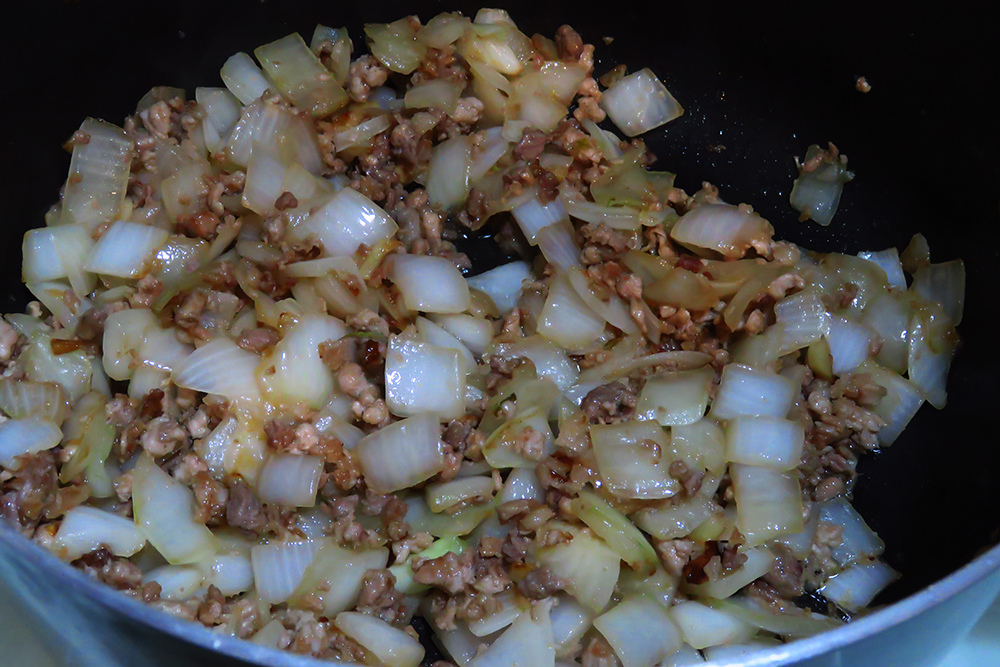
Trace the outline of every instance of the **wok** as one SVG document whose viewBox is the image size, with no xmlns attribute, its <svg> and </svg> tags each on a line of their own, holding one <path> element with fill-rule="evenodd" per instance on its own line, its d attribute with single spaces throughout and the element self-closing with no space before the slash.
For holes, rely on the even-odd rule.
<svg viewBox="0 0 1000 667">
<path fill-rule="evenodd" d="M 741 665 L 933 664 L 953 639 L 968 629 L 1000 588 L 1000 511 L 993 492 L 1000 451 L 993 441 L 999 365 L 992 330 L 1000 233 L 998 139 L 994 105 L 1000 84 L 987 23 L 958 3 L 940 11 L 897 10 L 879 3 L 804 3 L 788 8 L 706 1 L 571 7 L 555 3 L 519 2 L 504 4 L 524 31 L 550 34 L 567 22 L 598 47 L 598 74 L 619 63 L 654 69 L 687 110 L 682 118 L 645 137 L 660 159 L 657 167 L 678 173 L 678 185 L 693 192 L 704 179 L 719 186 L 726 201 L 750 203 L 777 228 L 777 236 L 816 250 L 849 252 L 905 245 L 916 230 L 927 235 L 935 262 L 962 256 L 968 272 L 964 345 L 952 369 L 948 407 L 939 412 L 925 405 L 895 446 L 863 460 L 853 502 L 888 545 L 884 559 L 904 575 L 876 601 L 886 607 L 839 630 L 762 653 Z M 119 123 L 152 85 L 219 85 L 218 68 L 227 56 L 296 31 L 309 35 L 317 22 L 348 26 L 359 44 L 363 21 L 389 21 L 411 12 L 426 18 L 448 9 L 473 14 L 478 6 L 465 2 L 384 2 L 349 6 L 328 2 L 203 2 L 180 0 L 168 3 L 69 1 L 20 4 L 8 14 L 0 41 L 6 98 L 2 108 L 2 312 L 22 309 L 29 297 L 19 281 L 20 239 L 26 228 L 39 225 L 65 178 L 69 157 L 59 147 L 88 115 Z M 0 592 L 9 609 L 59 664 L 306 665 L 309 661 L 228 639 L 146 608 L 88 579 L 0 526 Z M 846 186 L 840 210 L 829 228 L 798 222 L 786 199 L 795 173 L 793 159 L 811 144 L 829 141 L 846 153 L 858 178 Z M 873 87 L 866 95 L 855 89 L 855 77 L 864 75 Z"/>
</svg>

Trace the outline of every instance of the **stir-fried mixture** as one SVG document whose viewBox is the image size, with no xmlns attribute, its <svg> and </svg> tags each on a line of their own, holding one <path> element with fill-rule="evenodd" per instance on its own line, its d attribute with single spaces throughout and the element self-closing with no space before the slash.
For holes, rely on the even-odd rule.
<svg viewBox="0 0 1000 667">
<path fill-rule="evenodd" d="M 732 205 L 710 184 L 691 195 L 678 188 L 637 136 L 677 118 L 683 110 L 652 71 L 617 67 L 595 79 L 592 47 L 567 25 L 552 38 L 522 33 L 503 10 L 482 10 L 474 20 L 455 14 L 364 26 L 368 54 L 357 54 L 346 30 L 318 26 L 309 45 L 296 33 L 225 62 L 221 88 L 153 88 L 121 126 L 88 118 L 67 144 L 73 155 L 61 200 L 24 240 L 24 280 L 37 301 L 0 321 L 0 509 L 6 522 L 62 559 L 130 596 L 221 633 L 298 653 L 391 667 L 433 662 L 416 629 L 433 638 L 445 665 L 679 665 L 792 639 L 839 626 L 898 576 L 879 556 L 884 545 L 848 502 L 859 455 L 892 444 L 925 400 L 940 409 L 963 306 L 964 270 L 960 260 L 934 264 L 919 234 L 905 250 L 821 255 L 772 239 L 773 227 L 747 204 Z M 804 217 L 828 224 L 850 173 L 834 146 L 806 152 L 791 201 Z M 462 250 L 486 247 L 481 267 Z"/>
</svg>

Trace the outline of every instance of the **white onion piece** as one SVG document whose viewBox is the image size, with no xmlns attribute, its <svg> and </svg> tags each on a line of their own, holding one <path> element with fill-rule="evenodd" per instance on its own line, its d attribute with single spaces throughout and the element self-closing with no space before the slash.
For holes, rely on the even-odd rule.
<svg viewBox="0 0 1000 667">
<path fill-rule="evenodd" d="M 488 320 L 462 313 L 464 314 L 433 314 L 430 319 L 459 340 L 476 356 L 482 356 L 489 347 L 493 337 L 493 326 Z"/>
<path fill-rule="evenodd" d="M 51 346 L 52 338 L 46 334 L 32 336 L 31 344 L 21 355 L 20 360 L 23 365 L 27 379 L 36 382 L 50 382 L 59 386 L 71 401 L 76 401 L 91 389 L 92 380 L 100 369 L 82 350 L 78 350 L 57 355 L 53 353 Z M 11 314 L 6 317 L 10 323 L 14 325 L 15 317 Z"/>
<path fill-rule="evenodd" d="M 432 79 L 421 82 L 407 89 L 403 99 L 404 106 L 408 109 L 440 109 L 449 115 L 453 114 L 465 84 L 460 81 L 445 79 Z"/>
<path fill-rule="evenodd" d="M 92 507 L 80 505 L 71 509 L 65 514 L 57 532 L 51 549 L 63 560 L 72 561 L 103 546 L 116 556 L 127 557 L 134 555 L 145 545 L 146 539 L 136 528 L 134 522 L 127 518 Z"/>
<path fill-rule="evenodd" d="M 690 424 L 699 421 L 705 413 L 709 400 L 709 390 L 714 378 L 714 371 L 710 368 L 706 367 L 696 370 L 667 373 L 654 377 L 647 381 L 642 390 L 636 407 L 637 417 L 647 420 L 654 420 L 665 426 L 672 426 Z"/>
<path fill-rule="evenodd" d="M 161 328 L 155 323 L 146 331 L 144 342 L 138 353 L 138 358 L 144 366 L 164 372 L 170 373 L 176 365 L 186 358 L 193 350 L 192 346 L 182 342 L 178 339 L 174 330 Z"/>
<path fill-rule="evenodd" d="M 320 477 L 323 471 L 323 460 L 315 456 L 275 453 L 265 463 L 260 471 L 257 483 L 257 494 L 262 501 L 290 507 L 310 507 L 315 505 Z"/>
<path fill-rule="evenodd" d="M 835 317 L 831 319 L 829 331 L 825 337 L 829 345 L 832 362 L 832 372 L 836 375 L 846 374 L 854 370 L 868 357 L 870 348 L 870 333 L 866 327 L 839 317 Z"/>
<path fill-rule="evenodd" d="M 97 274 L 127 278 L 138 278 L 149 269 L 159 248 L 166 243 L 169 234 L 166 230 L 139 223 L 120 221 L 113 224 L 101 237 L 92 250 L 86 265 L 86 270 Z"/>
<path fill-rule="evenodd" d="M 253 569 L 249 552 L 235 552 L 217 554 L 200 564 L 203 573 L 206 586 L 213 585 L 225 596 L 231 596 L 246 592 L 252 588 L 254 583 Z"/>
<path fill-rule="evenodd" d="M 495 518 L 494 509 L 488 505 L 472 505 L 450 514 L 432 512 L 422 497 L 418 496 L 411 496 L 405 500 L 409 508 L 404 520 L 416 531 L 427 532 L 436 537 L 455 536 L 467 535 L 489 517 Z"/>
<path fill-rule="evenodd" d="M 516 595 L 513 588 L 508 589 L 494 596 L 494 600 L 500 606 L 494 611 L 477 620 L 470 620 L 468 624 L 469 629 L 476 637 L 485 637 L 498 632 L 509 626 L 523 613 L 530 608 L 530 603 Z"/>
<path fill-rule="evenodd" d="M 165 565 L 146 573 L 143 577 L 143 583 L 157 583 L 160 587 L 160 597 L 165 600 L 182 601 L 191 597 L 201 589 L 204 584 L 204 574 L 199 568 L 188 565 Z"/>
<path fill-rule="evenodd" d="M 456 351 L 428 343 L 414 342 L 399 335 L 390 338 L 385 367 L 386 403 L 394 415 L 409 416 L 421 413 L 432 413 L 442 420 L 460 418 L 465 412 L 466 369 L 464 358 Z"/>
<path fill-rule="evenodd" d="M 542 502 L 544 498 L 544 492 L 536 474 L 533 470 L 526 468 L 515 468 L 510 473 L 505 481 L 500 497 L 501 504 L 516 500 L 534 500 Z"/>
<path fill-rule="evenodd" d="M 739 528 L 750 545 L 757 545 L 784 534 L 800 532 L 804 528 L 801 495 L 798 479 L 791 473 L 784 473 L 770 468 L 732 463 L 730 467 L 739 519 Z"/>
<path fill-rule="evenodd" d="M 940 312 L 925 308 L 920 308 L 914 314 L 910 322 L 907 368 L 908 379 L 923 393 L 928 402 L 936 408 L 942 409 L 947 401 L 947 377 L 956 347 L 956 342 L 952 336 L 953 329 Z"/>
<path fill-rule="evenodd" d="M 453 350 L 459 353 L 463 358 L 467 372 L 475 371 L 477 363 L 473 354 L 465 345 L 449 332 L 435 323 L 423 317 L 418 317 L 415 322 L 418 334 L 422 340 L 437 346 Z"/>
<path fill-rule="evenodd" d="M 259 98 L 271 85 L 267 79 L 248 54 L 239 52 L 227 59 L 220 72 L 221 77 L 223 82 L 230 92 L 243 104 L 248 104 Z"/>
<path fill-rule="evenodd" d="M 776 303 L 774 308 L 777 320 L 783 327 L 781 333 L 780 354 L 787 354 L 807 346 L 816 341 L 829 332 L 831 318 L 819 297 L 815 292 L 807 290 L 786 298 Z"/>
<path fill-rule="evenodd" d="M 560 188 L 560 199 L 569 215 L 574 219 L 594 224 L 605 224 L 613 229 L 626 230 L 639 230 L 642 226 L 644 218 L 644 213 L 636 209 L 626 206 L 605 206 L 585 200 L 578 192 L 563 184 Z"/>
<path fill-rule="evenodd" d="M 263 69 L 279 91 L 297 107 L 317 118 L 327 116 L 346 104 L 349 100 L 347 93 L 337 83 L 297 32 L 257 48 L 254 52 Z"/>
<path fill-rule="evenodd" d="M 242 398 L 255 399 L 260 398 L 254 371 L 261 359 L 255 354 L 242 349 L 229 339 L 220 338 L 211 341 L 197 349 L 173 368 L 173 380 L 176 385 L 202 392 L 220 395 L 230 399 Z"/>
<path fill-rule="evenodd" d="M 907 286 L 898 251 L 894 248 L 889 248 L 882 251 L 865 251 L 858 253 L 858 257 L 873 262 L 885 272 L 889 287 L 901 290 L 905 290 Z"/>
<path fill-rule="evenodd" d="M 594 424 L 590 426 L 590 435 L 598 469 L 608 489 L 618 497 L 651 499 L 671 497 L 679 491 L 679 483 L 669 475 L 670 458 L 665 455 L 668 444 L 666 434 L 658 422 L 653 421 L 634 420 L 611 425 Z"/>
<path fill-rule="evenodd" d="M 775 557 L 769 550 L 763 547 L 758 547 L 747 550 L 739 549 L 746 556 L 746 560 L 741 567 L 731 571 L 716 579 L 695 585 L 686 585 L 685 590 L 694 596 L 722 599 L 732 596 L 742 588 L 768 573 L 773 566 Z"/>
<path fill-rule="evenodd" d="M 303 221 L 291 229 L 290 236 L 296 240 L 311 234 L 322 243 L 325 256 L 349 256 L 354 254 L 362 244 L 370 248 L 380 241 L 392 237 L 398 228 L 394 220 L 381 208 L 362 194 L 351 188 L 343 188 L 335 193 L 330 200 L 312 213 Z"/>
<path fill-rule="evenodd" d="M 556 603 L 550 611 L 550 619 L 552 624 L 553 638 L 556 648 L 557 655 L 571 651 L 575 644 L 586 632 L 590 627 L 594 617 L 594 613 L 571 597 L 563 593 L 556 595 Z"/>
<path fill-rule="evenodd" d="M 385 567 L 388 561 L 388 549 L 383 548 L 364 550 L 349 549 L 338 546 L 332 539 L 326 538 L 320 542 L 322 546 L 309 565 L 290 599 L 290 606 L 306 606 L 312 609 L 317 602 L 322 607 L 322 614 L 329 617 L 352 608 L 356 605 L 361 592 L 366 572 L 371 569 L 377 570 Z"/>
<path fill-rule="evenodd" d="M 273 619 L 265 625 L 248 639 L 254 644 L 271 648 L 278 649 L 283 639 L 286 635 L 287 631 L 283 624 L 278 619 Z"/>
<path fill-rule="evenodd" d="M 227 470 L 227 461 L 230 457 L 230 454 L 239 425 L 237 419 L 231 416 L 226 416 L 207 437 L 195 443 L 195 450 L 207 466 L 214 476 L 221 478 Z"/>
<path fill-rule="evenodd" d="M 870 562 L 857 564 L 831 578 L 827 582 L 819 591 L 828 599 L 848 610 L 857 610 L 869 605 L 884 588 L 899 578 L 900 574 L 881 561 L 876 560 Z"/>
<path fill-rule="evenodd" d="M 640 330 L 638 325 L 631 315 L 628 304 L 617 294 L 612 291 L 605 295 L 598 294 L 593 288 L 586 273 L 577 266 L 570 266 L 567 271 L 567 277 L 571 286 L 592 311 L 604 318 L 608 323 L 617 328 L 626 334 L 638 334 Z"/>
<path fill-rule="evenodd" d="M 0 466 L 14 471 L 19 468 L 18 457 L 33 454 L 53 448 L 62 440 L 62 432 L 56 424 L 36 417 L 28 417 L 21 419 L 10 419 L 0 423 Z"/>
<path fill-rule="evenodd" d="M 570 511 L 604 541 L 636 572 L 647 574 L 655 573 L 660 566 L 659 557 L 646 537 L 620 512 L 607 501 L 588 489 L 581 489 L 577 497 L 571 501 L 569 507 Z"/>
<path fill-rule="evenodd" d="M 313 408 L 319 408 L 327 404 L 334 389 L 334 373 L 321 361 L 319 349 L 323 343 L 340 340 L 348 331 L 344 323 L 338 319 L 327 315 L 310 314 L 302 317 L 287 332 L 268 355 L 264 364 L 265 370 L 261 376 L 261 384 L 265 394 L 272 403 L 304 403 Z"/>
<path fill-rule="evenodd" d="M 451 261 L 441 257 L 405 254 L 394 256 L 391 272 L 393 281 L 402 294 L 404 303 L 412 310 L 433 313 L 460 313 L 468 308 L 470 300 L 468 285 L 458 269 Z"/>
<path fill-rule="evenodd" d="M 122 129 L 105 121 L 88 118 L 80 125 L 79 131 L 87 136 L 87 141 L 74 143 L 69 173 L 62 199 L 62 212 L 65 220 L 84 225 L 89 229 L 116 218 L 119 214 L 126 195 L 133 151 L 133 143 Z"/>
<path fill-rule="evenodd" d="M 674 539 L 686 536 L 711 517 L 722 510 L 714 501 L 702 494 L 698 494 L 690 499 L 679 503 L 658 507 L 644 508 L 629 516 L 639 528 L 661 540 Z"/>
<path fill-rule="evenodd" d="M 239 100 L 226 88 L 198 87 L 195 91 L 195 99 L 205 115 L 202 125 L 202 129 L 207 147 L 211 153 L 224 147 L 229 135 L 239 118 L 241 109 Z"/>
<path fill-rule="evenodd" d="M 878 556 L 884 552 L 885 544 L 868 525 L 854 507 L 845 498 L 836 498 L 820 504 L 818 513 L 819 521 L 840 527 L 842 531 L 840 544 L 831 549 L 834 560 L 842 567 Z"/>
<path fill-rule="evenodd" d="M 454 479 L 446 482 L 428 485 L 425 489 L 425 495 L 429 508 L 435 512 L 445 512 L 451 509 L 471 502 L 481 504 L 492 499 L 494 490 L 494 484 L 492 476 L 474 476 Z"/>
<path fill-rule="evenodd" d="M 764 637 L 759 637 L 753 641 L 736 644 L 731 644 L 709 647 L 703 650 L 705 659 L 716 664 L 745 664 L 746 660 L 767 649 L 774 649 L 784 644 L 781 640 Z"/>
<path fill-rule="evenodd" d="M 683 108 L 651 70 L 646 68 L 620 79 L 604 91 L 600 104 L 618 128 L 629 137 L 633 137 L 672 121 L 683 114 Z"/>
<path fill-rule="evenodd" d="M 486 294 L 491 298 L 502 316 L 516 306 L 519 294 L 524 281 L 533 279 L 530 267 L 526 262 L 516 261 L 498 267 L 466 279 L 470 287 Z"/>
<path fill-rule="evenodd" d="M 940 304 L 955 325 L 961 324 L 964 307 L 966 277 L 964 263 L 960 260 L 953 260 L 948 262 L 928 265 L 914 272 L 912 289 L 926 300 Z"/>
<path fill-rule="evenodd" d="M 156 318 L 152 311 L 145 309 L 124 309 L 110 314 L 105 321 L 102 350 L 103 350 L 102 361 L 106 373 L 114 380 L 127 380 L 140 362 L 139 352 L 145 344 L 147 334 L 156 324 Z"/>
<path fill-rule="evenodd" d="M 551 621 L 549 617 L 548 605 L 544 603 L 533 607 L 531 611 L 523 613 L 484 651 L 471 660 L 469 667 L 555 667 L 555 649 Z"/>
<path fill-rule="evenodd" d="M 717 474 L 722 474 L 725 463 L 725 438 L 723 430 L 713 419 L 706 417 L 692 424 L 673 426 L 671 430 L 671 448 L 682 461 L 692 468 L 702 468 Z"/>
<path fill-rule="evenodd" d="M 590 309 L 569 284 L 565 276 L 558 276 L 551 285 L 539 318 L 537 328 L 539 334 L 568 350 L 580 349 L 595 341 L 604 332 L 605 320 Z"/>
<path fill-rule="evenodd" d="M 357 456 L 368 486 L 377 493 L 388 493 L 410 487 L 435 475 L 444 468 L 444 455 L 440 443 L 440 427 L 436 416 L 432 414 L 420 414 L 388 425 L 368 435 L 357 444 L 353 452 Z"/>
<path fill-rule="evenodd" d="M 312 540 L 293 542 L 274 542 L 254 546 L 251 550 L 252 569 L 257 592 L 262 601 L 273 604 L 284 602 L 289 598 L 299 585 L 307 569 L 323 545 L 325 541 Z"/>
<path fill-rule="evenodd" d="M 204 524 L 195 521 L 195 496 L 190 488 L 176 481 L 159 468 L 148 454 L 142 453 L 133 471 L 132 497 L 135 526 L 170 564 L 185 564 L 199 562 L 216 551 L 219 542 Z"/>
<path fill-rule="evenodd" d="M 679 603 L 670 609 L 671 616 L 683 635 L 684 642 L 697 649 L 724 644 L 729 644 L 750 640 L 757 632 L 757 628 L 734 616 L 694 601 L 685 601 Z"/>
<path fill-rule="evenodd" d="M 872 410 L 885 420 L 886 424 L 878 432 L 879 442 L 883 445 L 890 445 L 897 439 L 924 402 L 924 397 L 919 389 L 912 383 L 891 370 L 882 368 L 869 361 L 860 367 L 858 371 L 871 374 L 873 381 L 887 390 L 887 394 Z"/>
<path fill-rule="evenodd" d="M 333 139 L 338 152 L 346 151 L 352 148 L 365 148 L 371 145 L 375 137 L 390 128 L 392 124 L 389 115 L 378 115 L 356 125 L 350 126 L 335 133 Z"/>
<path fill-rule="evenodd" d="M 460 135 L 439 143 L 434 147 L 428 169 L 429 175 L 426 185 L 426 189 L 429 201 L 435 206 L 445 210 L 455 208 L 465 201 L 469 193 L 470 183 L 469 179 L 472 146 L 470 136 Z"/>
<path fill-rule="evenodd" d="M 535 335 L 517 340 L 509 343 L 501 343 L 496 346 L 494 353 L 506 358 L 526 358 L 532 362 L 539 376 L 553 381 L 560 390 L 565 392 L 574 385 L 579 375 L 579 367 L 562 348 L 539 335 Z"/>
<path fill-rule="evenodd" d="M 580 249 L 575 239 L 575 229 L 567 219 L 543 228 L 538 232 L 537 241 L 539 249 L 547 261 L 558 269 L 565 270 L 574 266 L 579 266 Z"/>
<path fill-rule="evenodd" d="M 643 597 L 633 597 L 625 600 L 594 620 L 594 626 L 611 645 L 624 667 L 654 667 L 669 655 L 679 649 L 683 641 L 681 633 L 666 609 L 657 602 Z"/>
<path fill-rule="evenodd" d="M 599 612 L 605 608 L 612 596 L 620 571 L 620 557 L 601 540 L 593 536 L 589 529 L 559 526 L 572 534 L 572 539 L 568 542 L 561 543 L 539 550 L 537 557 L 539 564 L 549 568 L 553 574 L 566 582 L 566 591 L 591 611 Z"/>
<path fill-rule="evenodd" d="M 756 417 L 739 417 L 729 421 L 726 427 L 727 455 L 728 460 L 735 463 L 764 466 L 784 471 L 797 467 L 801 459 L 804 442 L 804 426 L 799 422 L 781 418 L 758 416 Z"/>
<path fill-rule="evenodd" d="M 717 419 L 729 419 L 739 416 L 762 416 L 785 417 L 793 404 L 795 395 L 798 389 L 792 381 L 775 373 L 754 370 L 734 365 L 727 365 L 723 370 L 721 381 L 711 409 L 711 416 Z"/>
<path fill-rule="evenodd" d="M 41 383 L 9 377 L 1 377 L 0 382 L 0 408 L 6 416 L 15 419 L 20 419 L 33 417 L 52 422 L 58 427 L 63 423 L 70 412 L 70 406 L 60 386 L 50 383 Z"/>
<path fill-rule="evenodd" d="M 907 299 L 889 293 L 878 296 L 867 304 L 863 311 L 860 323 L 872 330 L 879 336 L 880 346 L 875 358 L 879 363 L 899 373 L 905 373 L 907 369 L 909 348 L 909 329 L 912 310 Z"/>
<path fill-rule="evenodd" d="M 465 627 L 459 624 L 452 630 L 442 630 L 434 628 L 436 642 L 447 656 L 459 667 L 467 667 L 480 651 L 486 649 L 498 635 L 493 635 L 482 638 L 475 636 Z"/>
<path fill-rule="evenodd" d="M 561 202 L 557 199 L 543 205 L 536 197 L 527 200 L 512 208 L 511 213 L 526 238 L 531 245 L 536 245 L 538 241 L 538 234 L 545 227 L 568 219 L 568 215 Z"/>
<path fill-rule="evenodd" d="M 503 137 L 501 128 L 490 128 L 483 131 L 481 136 L 485 136 L 484 140 L 475 147 L 472 154 L 472 161 L 470 165 L 469 177 L 471 184 L 478 184 L 497 163 L 508 154 L 510 149 L 508 141 Z M 495 135 L 490 133 L 496 131 Z"/>
<path fill-rule="evenodd" d="M 459 14 L 447 12 L 436 15 L 430 19 L 417 32 L 416 39 L 432 48 L 442 49 L 456 42 L 466 31 L 471 22 L 468 18 Z"/>
<path fill-rule="evenodd" d="M 380 619 L 360 612 L 342 612 L 335 617 L 333 624 L 346 636 L 355 641 L 374 656 L 379 662 L 387 667 L 417 667 L 423 658 L 424 648 L 417 639 Z"/>
<path fill-rule="evenodd" d="M 679 243 L 690 248 L 711 250 L 719 253 L 729 259 L 740 258 L 754 244 L 769 241 L 773 232 L 770 224 L 758 215 L 747 208 L 723 204 L 703 204 L 682 215 L 671 230 L 669 235 Z"/>
<path fill-rule="evenodd" d="M 128 382 L 128 397 L 141 401 L 151 390 L 160 389 L 165 391 L 169 384 L 170 374 L 168 371 L 163 371 L 151 366 L 141 366 L 134 370 Z"/>
<path fill-rule="evenodd" d="M 689 645 L 683 644 L 677 651 L 661 662 L 659 667 L 688 667 L 692 665 L 702 665 L 707 661 L 700 652 Z"/>
<path fill-rule="evenodd" d="M 60 324 L 62 328 L 71 331 L 75 331 L 84 313 L 91 309 L 92 305 L 88 299 L 76 297 L 73 291 L 62 280 L 53 282 L 33 283 L 27 283 L 26 287 L 52 315 L 54 320 Z"/>
<path fill-rule="evenodd" d="M 62 225 L 62 226 L 33 229 L 25 233 L 22 245 L 22 280 L 27 283 L 45 282 L 62 278 L 68 278 L 75 293 L 82 297 L 92 290 L 94 283 L 94 276 L 84 272 L 84 264 L 92 249 L 94 242 L 87 228 L 81 225 Z"/>
</svg>

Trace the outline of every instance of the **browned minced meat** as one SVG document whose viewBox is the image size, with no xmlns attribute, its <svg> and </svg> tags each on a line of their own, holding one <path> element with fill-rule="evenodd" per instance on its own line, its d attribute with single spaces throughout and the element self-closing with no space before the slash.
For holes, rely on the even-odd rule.
<svg viewBox="0 0 1000 667">
<path fill-rule="evenodd" d="M 545 567 L 539 567 L 528 573 L 517 585 L 519 591 L 526 597 L 530 599 L 542 599 L 550 596 L 565 588 L 566 582 L 553 574 L 549 568 Z"/>
<path fill-rule="evenodd" d="M 58 477 L 55 458 L 49 450 L 20 457 L 20 468 L 14 471 L 11 478 L 0 485 L 0 515 L 12 526 L 20 527 L 23 532 L 30 535 L 48 507 L 55 501 L 58 487 Z"/>
<path fill-rule="evenodd" d="M 803 578 L 803 565 L 794 555 L 781 545 L 771 548 L 776 557 L 772 569 L 763 577 L 763 581 L 770 585 L 780 596 L 790 600 L 802 595 L 804 591 Z"/>
<path fill-rule="evenodd" d="M 416 559 L 413 564 L 413 578 L 419 583 L 437 587 L 450 594 L 454 595 L 465 589 L 474 580 L 474 574 L 472 561 L 473 553 L 467 552 L 463 555 L 456 555 L 452 551 L 440 557 L 432 559 Z"/>
<path fill-rule="evenodd" d="M 618 659 L 614 651 L 604 638 L 599 636 L 594 636 L 590 640 L 580 656 L 581 663 L 582 667 L 620 667 L 621 663 Z"/>
<path fill-rule="evenodd" d="M 357 611 L 374 615 L 389 623 L 393 623 L 404 616 L 403 596 L 395 587 L 396 578 L 388 569 L 371 570 L 366 571 L 357 605 Z"/>
<path fill-rule="evenodd" d="M 268 521 L 262 504 L 253 491 L 244 481 L 238 480 L 230 485 L 226 507 L 226 520 L 229 526 L 243 528 L 252 532 L 261 532 Z"/>
<path fill-rule="evenodd" d="M 100 547 L 96 550 L 85 555 L 73 562 L 74 565 L 95 577 L 104 583 L 118 589 L 138 589 L 142 583 L 142 573 L 138 566 L 123 558 L 117 557 L 104 547 Z"/>
<path fill-rule="evenodd" d="M 242 333 L 237 341 L 239 347 L 259 354 L 272 347 L 278 342 L 279 338 L 277 331 L 267 327 L 247 329 Z"/>
<path fill-rule="evenodd" d="M 620 422 L 630 418 L 634 413 L 637 401 L 637 393 L 624 382 L 618 380 L 592 389 L 582 400 L 581 407 L 591 423 L 598 423 L 607 424 Z"/>
<path fill-rule="evenodd" d="M 226 519 L 228 512 L 229 491 L 223 483 L 214 479 L 207 473 L 202 471 L 197 473 L 193 476 L 191 485 L 196 499 L 195 520 L 199 522 L 214 525 L 219 525 Z"/>
<path fill-rule="evenodd" d="M 687 466 L 683 461 L 678 460 L 671 463 L 668 469 L 669 475 L 681 483 L 684 494 L 689 497 L 695 495 L 701 487 L 703 481 L 705 476 L 705 471 L 692 469 Z"/>
</svg>

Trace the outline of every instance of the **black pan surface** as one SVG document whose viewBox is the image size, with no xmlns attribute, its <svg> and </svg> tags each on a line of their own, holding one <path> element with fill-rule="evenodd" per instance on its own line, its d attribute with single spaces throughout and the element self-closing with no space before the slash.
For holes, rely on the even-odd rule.
<svg viewBox="0 0 1000 667">
<path fill-rule="evenodd" d="M 998 135 L 995 104 L 1000 88 L 992 21 L 960 2 L 921 11 L 911 4 L 897 10 L 881 3 L 804 3 L 764 8 L 755 3 L 702 2 L 571 4 L 533 2 L 503 3 L 524 31 L 552 35 L 560 24 L 569 23 L 598 48 L 598 74 L 621 62 L 633 69 L 651 66 L 686 108 L 684 117 L 645 137 L 660 158 L 657 168 L 677 172 L 679 185 L 693 192 L 705 179 L 719 186 L 726 201 L 750 203 L 776 226 L 777 236 L 816 250 L 851 252 L 905 246 L 916 230 L 927 235 L 935 262 L 962 256 L 968 271 L 966 317 L 960 329 L 965 344 L 953 368 L 948 408 L 939 413 L 926 405 L 894 447 L 862 462 L 854 503 L 887 543 L 886 560 L 905 575 L 880 600 L 897 600 L 941 578 L 999 539 L 1000 508 L 993 497 L 1000 450 L 996 445 L 998 360 L 992 328 L 1000 255 Z M 388 21 L 416 12 L 426 20 L 440 11 L 460 10 L 473 15 L 478 5 L 459 1 L 354 3 L 259 0 L 145 2 L 71 0 L 21 3 L 7 9 L 0 40 L 4 101 L 0 108 L 1 279 L 3 312 L 22 309 L 28 297 L 19 280 L 21 234 L 39 223 L 66 176 L 69 158 L 60 146 L 88 115 L 120 123 L 150 86 L 221 85 L 217 71 L 226 57 L 298 30 L 308 38 L 316 22 L 348 26 L 357 46 L 363 21 Z M 857 179 L 846 186 L 840 211 L 829 228 L 798 222 L 787 200 L 795 170 L 793 156 L 802 155 L 809 144 L 833 141 L 849 158 Z M 873 88 L 865 95 L 854 88 L 857 76 L 865 76 Z"/>
</svg>

